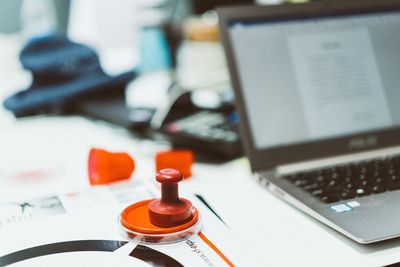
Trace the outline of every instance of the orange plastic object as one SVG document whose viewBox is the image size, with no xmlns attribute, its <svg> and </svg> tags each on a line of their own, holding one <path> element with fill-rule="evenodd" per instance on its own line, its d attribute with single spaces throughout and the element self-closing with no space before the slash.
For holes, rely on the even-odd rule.
<svg viewBox="0 0 400 267">
<path fill-rule="evenodd" d="M 119 221 L 123 235 L 129 239 L 135 242 L 153 244 L 168 244 L 182 241 L 198 233 L 201 228 L 201 223 L 200 216 L 196 208 L 192 206 L 191 201 L 178 197 L 178 182 L 182 180 L 182 175 L 178 170 L 172 169 L 164 169 L 159 171 L 156 176 L 157 181 L 162 182 L 161 199 L 153 199 L 141 201 L 131 205 L 124 209 L 120 215 Z"/>
<path fill-rule="evenodd" d="M 197 222 L 199 217 L 197 209 L 192 206 L 191 213 L 191 220 L 179 225 L 172 227 L 162 227 L 152 224 L 150 220 L 149 213 L 148 205 L 153 200 L 146 200 L 135 203 L 129 206 L 123 210 L 120 217 L 121 223 L 128 230 L 140 233 L 157 235 L 162 234 L 166 234 L 175 233 L 183 230 L 188 228 L 193 225 Z"/>
<path fill-rule="evenodd" d="M 191 168 L 193 164 L 194 160 L 194 156 L 192 151 L 188 150 L 171 150 L 169 151 L 161 151 L 157 153 L 155 157 L 156 167 L 156 171 L 160 171 L 162 169 L 169 168 L 173 168 L 178 170 L 182 173 L 184 178 L 188 178 L 192 176 Z"/>
<path fill-rule="evenodd" d="M 102 149 L 92 148 L 90 151 L 88 161 L 88 170 L 89 180 L 91 185 L 96 185 L 105 184 L 130 178 L 134 170 L 135 166 L 134 161 L 129 154 L 121 152 L 116 153 L 112 153 Z"/>
<path fill-rule="evenodd" d="M 164 227 L 172 227 L 181 225 L 191 220 L 192 212 L 192 203 L 188 200 L 183 198 L 179 198 L 178 191 L 178 183 L 183 180 L 182 174 L 177 169 L 161 169 L 156 175 L 156 180 L 161 183 L 161 198 L 152 200 L 148 205 L 149 209 L 150 220 L 152 224 Z"/>
</svg>

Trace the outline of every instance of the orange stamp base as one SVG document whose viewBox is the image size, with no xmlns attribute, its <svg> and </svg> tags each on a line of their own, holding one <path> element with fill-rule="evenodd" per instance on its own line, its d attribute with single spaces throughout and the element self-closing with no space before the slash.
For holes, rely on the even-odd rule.
<svg viewBox="0 0 400 267">
<path fill-rule="evenodd" d="M 119 219 L 122 234 L 130 240 L 138 243 L 151 244 L 167 244 L 179 242 L 189 238 L 194 235 L 199 233 L 201 228 L 201 222 L 198 210 L 191 204 L 189 200 L 183 198 L 179 198 L 177 184 L 183 179 L 182 175 L 179 171 L 172 169 L 162 169 L 157 174 L 157 179 L 162 185 L 162 195 L 160 199 L 153 199 L 141 201 L 133 204 L 125 208 L 121 213 Z"/>
<path fill-rule="evenodd" d="M 122 233 L 124 236 L 131 240 L 139 243 L 152 244 L 166 244 L 175 243 L 187 239 L 200 231 L 200 219 L 199 214 L 196 208 L 192 207 L 192 218 L 184 224 L 172 227 L 162 227 L 152 224 L 149 217 L 148 204 L 153 200 L 144 200 L 131 205 L 123 210 L 120 216 L 120 222 Z"/>
</svg>

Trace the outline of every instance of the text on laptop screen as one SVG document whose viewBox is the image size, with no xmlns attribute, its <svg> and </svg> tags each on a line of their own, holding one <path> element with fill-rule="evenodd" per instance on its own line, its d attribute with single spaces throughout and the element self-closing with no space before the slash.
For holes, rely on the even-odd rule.
<svg viewBox="0 0 400 267">
<path fill-rule="evenodd" d="M 400 125 L 400 13 L 391 12 L 374 14 L 279 21 L 231 22 L 229 28 L 234 53 L 248 118 L 255 145 L 258 149 L 262 149 L 331 138 L 388 128 Z"/>
</svg>

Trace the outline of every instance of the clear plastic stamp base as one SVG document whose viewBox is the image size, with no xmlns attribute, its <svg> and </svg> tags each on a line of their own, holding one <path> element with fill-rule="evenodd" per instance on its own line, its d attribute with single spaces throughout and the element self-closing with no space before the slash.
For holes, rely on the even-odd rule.
<svg viewBox="0 0 400 267">
<path fill-rule="evenodd" d="M 162 233 L 158 234 L 144 233 L 131 230 L 126 228 L 121 222 L 121 217 L 118 218 L 118 222 L 120 229 L 120 233 L 127 239 L 132 242 L 142 244 L 156 245 L 167 244 L 171 244 L 181 242 L 186 240 L 196 235 L 200 232 L 201 228 L 201 217 L 199 216 L 196 222 L 192 225 L 185 229 L 178 231 L 170 233 Z"/>
</svg>

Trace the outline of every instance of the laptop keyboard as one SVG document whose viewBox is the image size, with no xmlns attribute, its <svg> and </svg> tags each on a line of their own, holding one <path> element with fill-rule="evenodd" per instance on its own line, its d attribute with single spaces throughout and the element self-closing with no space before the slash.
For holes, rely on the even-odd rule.
<svg viewBox="0 0 400 267">
<path fill-rule="evenodd" d="M 344 165 L 336 165 L 318 169 L 291 174 L 283 177 L 297 186 L 308 192 L 313 196 L 325 203 L 331 203 L 344 200 L 400 189 L 400 155 L 376 159 L 354 162 Z"/>
</svg>

